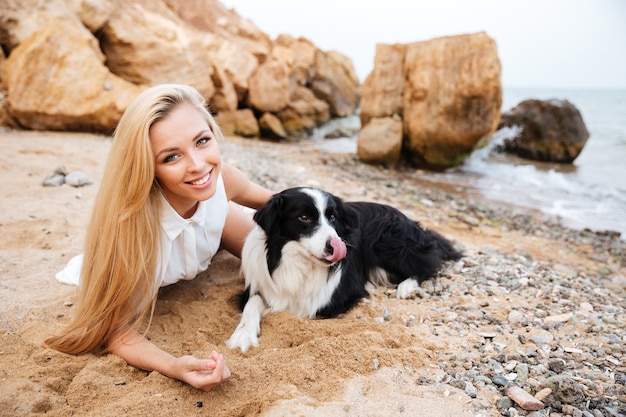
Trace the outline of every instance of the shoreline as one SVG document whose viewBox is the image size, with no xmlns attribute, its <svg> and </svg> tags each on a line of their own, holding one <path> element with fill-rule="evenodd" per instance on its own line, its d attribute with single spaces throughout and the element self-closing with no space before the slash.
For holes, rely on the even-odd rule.
<svg viewBox="0 0 626 417">
<path fill-rule="evenodd" d="M 254 180 L 276 190 L 299 185 L 319 186 L 348 200 L 368 200 L 391 204 L 425 225 L 442 233 L 466 254 L 461 261 L 447 266 L 439 278 L 422 286 L 411 300 L 397 300 L 392 290 L 380 288 L 342 318 L 325 320 L 299 319 L 284 313 L 268 315 L 261 325 L 260 347 L 244 354 L 223 345 L 239 320 L 239 312 L 227 301 L 242 285 L 237 259 L 222 252 L 197 279 L 162 289 L 149 337 L 170 353 L 203 355 L 215 348 L 225 354 L 234 376 L 212 393 L 203 393 L 153 372 L 139 371 L 113 355 L 68 356 L 42 346 L 43 340 L 72 318 L 76 288 L 55 282 L 54 275 L 74 255 L 80 252 L 91 201 L 95 196 L 110 143 L 106 137 L 76 133 L 9 131 L 0 135 L 5 151 L 0 157 L 4 180 L 1 184 L 2 277 L 0 317 L 1 363 L 0 414 L 29 415 L 40 413 L 57 416 L 103 413 L 144 416 L 156 413 L 172 416 L 198 412 L 199 401 L 215 416 L 256 415 L 350 416 L 375 412 L 389 417 L 427 412 L 431 416 L 500 416 L 503 410 L 517 407 L 504 392 L 502 378 L 534 394 L 548 385 L 553 392 L 542 401 L 554 412 L 561 412 L 560 405 L 569 404 L 584 410 L 587 402 L 597 410 L 623 412 L 626 402 L 624 358 L 626 337 L 626 244 L 610 234 L 577 231 L 544 221 L 531 213 L 518 213 L 405 179 L 398 171 L 361 164 L 353 156 L 320 152 L 310 143 L 285 144 L 229 137 L 221 145 L 223 158 L 246 172 Z M 95 183 L 84 187 L 43 187 L 40 183 L 60 165 L 87 174 Z"/>
</svg>

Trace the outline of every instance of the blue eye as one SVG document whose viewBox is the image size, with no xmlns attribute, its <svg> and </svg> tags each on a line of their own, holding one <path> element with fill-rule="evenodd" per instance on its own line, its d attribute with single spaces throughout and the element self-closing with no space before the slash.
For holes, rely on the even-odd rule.
<svg viewBox="0 0 626 417">
<path fill-rule="evenodd" d="M 198 146 L 203 145 L 211 141 L 211 137 L 202 137 L 196 142 Z"/>
<path fill-rule="evenodd" d="M 172 154 L 163 159 L 163 163 L 167 163 L 175 160 L 178 156 L 177 154 Z"/>
</svg>

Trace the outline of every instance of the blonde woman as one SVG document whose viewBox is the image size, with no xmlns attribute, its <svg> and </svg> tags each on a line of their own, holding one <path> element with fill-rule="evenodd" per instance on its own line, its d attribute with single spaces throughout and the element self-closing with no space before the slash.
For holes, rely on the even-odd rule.
<svg viewBox="0 0 626 417">
<path fill-rule="evenodd" d="M 192 279 L 209 265 L 212 257 L 221 246 L 239 257 L 245 237 L 253 225 L 251 217 L 233 203 L 257 209 L 268 200 L 272 192 L 249 181 L 243 173 L 232 166 L 222 162 L 218 143 L 222 136 L 203 99 L 195 89 L 185 85 L 165 84 L 151 87 L 138 96 L 127 108 L 118 125 L 88 226 L 84 254 L 71 260 L 67 267 L 57 275 L 58 280 L 79 284 L 77 310 L 73 321 L 59 334 L 45 341 L 49 346 L 63 352 L 77 354 L 93 351 L 113 353 L 125 359 L 129 364 L 145 370 L 154 370 L 205 391 L 211 390 L 229 377 L 230 373 L 222 355 L 214 351 L 205 360 L 189 356 L 175 357 L 148 341 L 138 328 L 150 314 L 159 287 L 172 284 L 182 279 Z"/>
</svg>

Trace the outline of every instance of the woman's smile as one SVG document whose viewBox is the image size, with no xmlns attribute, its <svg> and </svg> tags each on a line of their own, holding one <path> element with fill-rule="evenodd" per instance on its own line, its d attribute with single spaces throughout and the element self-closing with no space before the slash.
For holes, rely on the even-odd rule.
<svg viewBox="0 0 626 417">
<path fill-rule="evenodd" d="M 150 136 L 152 148 L 155 158 L 155 175 L 168 202 L 183 217 L 188 218 L 195 212 L 198 202 L 211 198 L 215 193 L 221 168 L 221 155 L 217 141 L 202 114 L 189 104 L 182 104 L 171 111 L 169 115 L 154 124 L 150 130 Z"/>
<path fill-rule="evenodd" d="M 209 180 L 211 176 L 211 172 L 208 172 L 208 173 L 199 179 L 187 182 L 193 185 L 200 186 L 206 184 Z"/>
</svg>

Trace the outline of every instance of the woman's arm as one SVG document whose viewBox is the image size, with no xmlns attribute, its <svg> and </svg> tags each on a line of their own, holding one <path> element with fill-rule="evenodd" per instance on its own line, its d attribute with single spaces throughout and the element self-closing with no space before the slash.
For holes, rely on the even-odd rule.
<svg viewBox="0 0 626 417">
<path fill-rule="evenodd" d="M 249 180 L 245 174 L 238 169 L 228 163 L 222 162 L 221 170 L 226 192 L 228 199 L 241 205 L 255 209 L 259 208 L 267 202 L 274 192 L 264 187 Z"/>
<path fill-rule="evenodd" d="M 222 175 L 224 182 L 227 198 L 233 202 L 229 202 L 229 211 L 223 231 L 222 236 L 221 246 L 237 257 L 241 257 L 241 252 L 245 239 L 254 226 L 254 222 L 252 218 L 253 212 L 240 206 L 257 209 L 267 202 L 274 193 L 274 192 L 263 187 L 249 180 L 245 174 L 230 164 L 222 163 Z"/>
<path fill-rule="evenodd" d="M 134 329 L 127 328 L 115 333 L 109 340 L 110 352 L 126 360 L 131 365 L 149 371 L 156 371 L 166 376 L 185 382 L 194 387 L 206 391 L 211 390 L 230 377 L 230 371 L 225 362 L 223 355 L 213 351 L 208 359 L 198 359 L 189 355 L 178 358 L 162 350 L 148 340 Z"/>
</svg>

